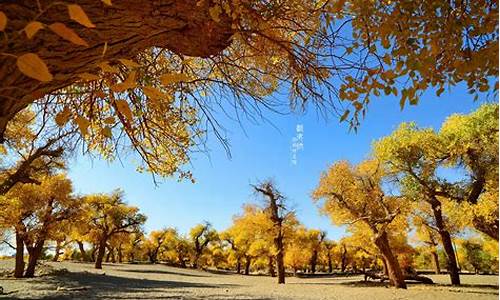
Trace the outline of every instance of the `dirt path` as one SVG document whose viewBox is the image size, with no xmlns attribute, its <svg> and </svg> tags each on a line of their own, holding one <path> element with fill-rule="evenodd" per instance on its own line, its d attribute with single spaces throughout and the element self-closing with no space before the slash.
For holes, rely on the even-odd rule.
<svg viewBox="0 0 500 300">
<path fill-rule="evenodd" d="M 361 276 L 314 278 L 287 278 L 287 285 L 278 285 L 275 278 L 260 276 L 246 276 L 233 274 L 215 273 L 169 267 L 162 265 L 134 264 L 105 264 L 102 271 L 93 270 L 92 265 L 84 263 L 60 262 L 62 263 L 47 263 L 57 269 L 66 269 L 70 272 L 62 271 L 55 275 L 43 276 L 31 279 L 0 278 L 0 284 L 5 292 L 0 298 L 5 299 L 174 299 L 339 299 L 360 299 L 364 300 L 375 299 L 498 299 L 498 276 L 462 275 L 463 287 L 448 287 L 448 276 L 444 275 L 431 276 L 437 284 L 433 285 L 411 284 L 407 290 L 397 290 L 375 282 L 364 283 Z M 6 269 L 12 267 L 12 261 L 1 261 L 0 268 Z"/>
</svg>

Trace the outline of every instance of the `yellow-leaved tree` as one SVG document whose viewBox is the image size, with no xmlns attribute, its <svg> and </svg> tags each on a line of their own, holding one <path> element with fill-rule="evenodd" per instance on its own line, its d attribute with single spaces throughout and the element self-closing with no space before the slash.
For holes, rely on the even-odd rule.
<svg viewBox="0 0 500 300">
<path fill-rule="evenodd" d="M 46 242 L 56 236 L 61 228 L 60 224 L 78 215 L 78 212 L 81 208 L 81 202 L 72 196 L 72 184 L 63 174 L 51 176 L 41 176 L 37 178 L 40 182 L 37 184 L 30 183 L 17 185 L 6 194 L 0 197 L 0 205 L 2 208 L 0 215 L 0 223 L 2 228 L 7 228 L 15 233 L 16 244 L 15 245 L 16 255 L 14 277 L 33 277 L 35 273 L 35 268 L 44 248 Z M 24 254 L 24 247 L 29 252 L 28 264 L 25 271 Z"/>
<path fill-rule="evenodd" d="M 88 195 L 84 197 L 83 211 L 86 213 L 84 217 L 89 226 L 89 230 L 87 234 L 93 237 L 97 243 L 97 253 L 95 259 L 95 269 L 102 269 L 102 264 L 106 249 L 111 238 L 121 234 L 132 234 L 145 222 L 146 218 L 143 214 L 139 213 L 139 208 L 127 205 L 124 201 L 124 195 L 122 191 L 118 190 L 110 194 L 98 194 Z"/>
<path fill-rule="evenodd" d="M 463 82 L 471 93 L 498 92 L 498 63 L 498 4 L 496 0 L 466 2 L 432 1 L 338 0 L 308 1 L 263 1 L 193 0 L 166 2 L 139 0 L 106 1 L 80 0 L 70 4 L 52 0 L 7 1 L 0 9 L 0 30 L 4 38 L 0 42 L 0 142 L 9 139 L 4 133 L 8 123 L 21 111 L 33 102 L 46 104 L 45 112 L 60 125 L 71 124 L 78 127 L 91 150 L 99 150 L 108 158 L 131 146 L 141 157 L 143 169 L 165 176 L 175 174 L 190 177 L 188 172 L 179 168 L 187 161 L 188 148 L 196 144 L 207 123 L 209 127 L 219 128 L 215 114 L 219 109 L 234 108 L 237 114 L 258 115 L 262 106 L 275 110 L 304 109 L 310 102 L 356 127 L 372 98 L 382 94 L 399 96 L 402 108 L 407 101 L 415 105 L 423 91 L 432 88 L 439 95 L 446 89 Z M 289 97 L 274 97 L 277 91 L 287 92 Z"/>
<path fill-rule="evenodd" d="M 321 202 L 321 211 L 332 218 L 334 224 L 349 224 L 353 226 L 360 223 L 370 235 L 383 257 L 387 265 L 389 279 L 396 288 L 406 288 L 405 280 L 397 258 L 389 242 L 391 227 L 400 228 L 405 221 L 405 207 L 403 197 L 399 196 L 386 195 L 382 188 L 382 184 L 385 174 L 384 169 L 377 160 L 368 160 L 354 166 L 345 161 L 336 162 L 322 175 L 318 186 L 313 193 L 313 199 Z"/>
</svg>

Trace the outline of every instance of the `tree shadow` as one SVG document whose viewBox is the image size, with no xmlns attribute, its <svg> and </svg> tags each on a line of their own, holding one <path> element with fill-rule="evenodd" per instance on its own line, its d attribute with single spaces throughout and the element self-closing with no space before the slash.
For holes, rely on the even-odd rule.
<svg viewBox="0 0 500 300">
<path fill-rule="evenodd" d="M 157 274 L 174 275 L 178 276 L 197 277 L 210 277 L 210 276 L 198 274 L 192 274 L 180 272 L 176 272 L 164 270 L 157 270 L 139 269 L 130 269 L 126 270 L 120 270 L 120 272 L 127 272 L 138 273 Z"/>
<path fill-rule="evenodd" d="M 145 299 L 200 299 L 200 296 L 190 296 L 190 288 L 214 289 L 215 294 L 214 298 L 223 299 L 224 294 L 227 293 L 229 288 L 233 288 L 239 286 L 232 284 L 211 284 L 191 282 L 164 280 L 156 280 L 132 278 L 98 274 L 86 272 L 72 272 L 58 276 L 45 276 L 32 279 L 29 290 L 43 290 L 45 294 L 48 292 L 52 295 L 41 297 L 35 299 Z M 9 294 L 3 294 L 9 299 L 25 299 L 22 292 L 17 291 Z M 229 296 L 225 299 L 232 299 Z"/>
<path fill-rule="evenodd" d="M 406 281 L 407 286 L 419 286 L 439 289 L 446 288 L 446 290 L 451 292 L 479 294 L 499 295 L 499 288 L 497 285 L 483 284 L 463 284 L 459 286 L 454 286 L 450 284 L 440 284 L 436 283 L 430 284 L 414 281 Z M 390 283 L 387 281 L 382 282 L 378 281 L 366 281 L 363 280 L 359 281 L 349 281 L 337 283 L 331 283 L 333 284 L 337 284 L 354 287 L 362 287 L 366 288 L 373 287 L 384 287 L 388 288 L 391 287 Z"/>
</svg>

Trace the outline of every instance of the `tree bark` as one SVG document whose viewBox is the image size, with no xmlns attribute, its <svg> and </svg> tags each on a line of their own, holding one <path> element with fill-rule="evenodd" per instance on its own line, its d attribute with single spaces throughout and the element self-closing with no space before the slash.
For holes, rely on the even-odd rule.
<svg viewBox="0 0 500 300">
<path fill-rule="evenodd" d="M 310 264 L 311 270 L 311 272 L 313 275 L 316 271 L 316 267 L 317 263 L 318 253 L 317 249 L 314 249 L 311 258 Z"/>
<path fill-rule="evenodd" d="M 50 5 L 55 1 L 49 0 L 3 0 L 1 9 L 7 16 L 9 21 L 4 32 L 9 39 L 8 47 L 2 51 L 10 54 L 17 55 L 31 52 L 36 53 L 45 61 L 54 77 L 52 81 L 45 83 L 39 82 L 23 75 L 16 66 L 16 59 L 9 56 L 0 56 L 0 139 L 3 143 L 3 136 L 7 123 L 18 112 L 37 99 L 44 95 L 72 84 L 77 80 L 77 73 L 88 72 L 93 73 L 97 71 L 96 64 L 101 61 L 122 58 L 134 58 L 139 52 L 152 47 L 164 48 L 182 55 L 200 57 L 208 57 L 218 54 L 230 44 L 233 31 L 231 27 L 231 18 L 222 10 L 219 23 L 210 18 L 209 9 L 213 5 L 211 1 L 183 0 L 171 1 L 123 0 L 113 2 L 113 6 L 105 6 L 102 1 L 88 0 L 78 0 L 79 4 L 96 27 L 92 29 L 86 28 L 69 19 L 66 5 Z M 57 22 L 63 23 L 74 31 L 88 43 L 88 47 L 75 45 L 63 40 L 47 28 L 39 32 L 30 40 L 26 39 L 22 31 L 25 25 L 36 18 L 41 22 L 48 25 Z M 40 15 L 37 1 L 46 10 Z M 106 53 L 102 54 L 106 42 L 107 48 Z"/>
<path fill-rule="evenodd" d="M 435 251 L 431 251 L 431 255 L 433 259 L 434 268 L 435 274 L 440 274 L 441 272 L 439 262 L 439 257 L 437 251 L 433 250 Z"/>
<path fill-rule="evenodd" d="M 485 234 L 493 239 L 497 241 L 499 241 L 499 223 L 498 219 L 491 221 L 486 220 L 484 217 L 478 216 L 474 216 L 472 222 L 473 224 L 475 229 Z M 498 213 L 497 211 L 497 215 L 498 217 Z"/>
<path fill-rule="evenodd" d="M 245 259 L 246 259 L 245 262 L 245 266 L 244 275 L 249 275 L 251 262 L 251 258 L 250 256 L 246 256 Z"/>
<path fill-rule="evenodd" d="M 274 241 L 277 249 L 276 259 L 277 269 L 278 280 L 278 284 L 284 284 L 285 282 L 285 274 L 284 259 L 284 255 L 283 236 L 281 231 L 281 227 L 280 226 L 278 234 Z"/>
<path fill-rule="evenodd" d="M 441 204 L 437 199 L 434 199 L 431 204 L 434 217 L 436 222 L 436 226 L 440 235 L 445 253 L 447 258 L 447 270 L 450 276 L 451 281 L 452 285 L 460 285 L 459 269 L 458 268 L 455 253 L 450 235 L 446 228 L 442 215 Z"/>
<path fill-rule="evenodd" d="M 107 239 L 108 238 L 104 237 L 100 239 L 99 245 L 97 251 L 97 255 L 95 261 L 95 268 L 98 269 L 102 269 L 102 262 L 105 254 Z"/>
<path fill-rule="evenodd" d="M 52 261 L 55 262 L 57 262 L 59 259 L 61 248 L 61 243 L 60 241 L 56 241 L 56 244 L 55 253 Z"/>
<path fill-rule="evenodd" d="M 36 265 L 42 253 L 44 244 L 44 240 L 40 241 L 36 241 L 34 248 L 28 248 L 29 255 L 27 269 L 26 267 L 25 277 L 29 278 L 34 276 Z"/>
<path fill-rule="evenodd" d="M 344 273 L 346 269 L 347 263 L 347 250 L 345 245 L 344 244 L 342 249 L 341 256 L 341 272 Z"/>
<path fill-rule="evenodd" d="M 328 257 L 327 255 L 328 263 L 328 273 L 332 274 L 331 273 L 333 272 L 333 268 L 331 254 L 329 249 L 328 252 Z"/>
<path fill-rule="evenodd" d="M 397 288 L 401 288 L 406 289 L 406 285 L 403 274 L 400 267 L 399 263 L 395 256 L 394 256 L 390 247 L 386 231 L 377 234 L 375 241 L 376 246 L 378 247 L 381 253 L 387 264 L 388 277 L 392 284 Z"/>
<path fill-rule="evenodd" d="M 238 256 L 236 267 L 236 271 L 238 275 L 239 274 L 241 273 L 241 260 Z"/>
<path fill-rule="evenodd" d="M 25 263 L 24 260 L 24 241 L 21 233 L 16 231 L 15 237 L 16 241 L 16 247 L 15 264 L 14 277 L 17 278 L 22 278 L 24 274 Z"/>
<path fill-rule="evenodd" d="M 123 255 L 122 248 L 121 244 L 120 244 L 117 249 L 118 262 L 121 263 L 123 262 Z"/>
<path fill-rule="evenodd" d="M 87 254 L 84 248 L 84 245 L 82 241 L 76 241 L 80 252 L 81 254 L 81 260 L 83 261 L 87 261 L 88 259 Z"/>
</svg>

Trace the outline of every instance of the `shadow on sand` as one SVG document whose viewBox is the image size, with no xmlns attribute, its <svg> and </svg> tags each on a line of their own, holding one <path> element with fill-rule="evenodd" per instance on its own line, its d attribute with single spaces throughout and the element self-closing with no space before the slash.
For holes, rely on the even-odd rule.
<svg viewBox="0 0 500 300">
<path fill-rule="evenodd" d="M 482 294 L 499 295 L 499 288 L 497 285 L 475 284 L 463 284 L 459 286 L 453 286 L 449 284 L 440 284 L 436 283 L 432 284 L 427 284 L 419 282 L 411 281 L 406 282 L 409 287 L 414 286 L 423 286 L 445 288 L 451 292 L 467 293 L 478 294 Z M 385 287 L 389 288 L 390 284 L 386 281 L 385 282 L 375 281 L 366 281 L 362 280 L 360 281 L 351 281 L 347 282 L 335 283 L 336 284 L 355 287 Z"/>
<path fill-rule="evenodd" d="M 210 277 L 210 276 L 198 274 L 192 274 L 180 272 L 175 272 L 164 270 L 158 270 L 138 269 L 133 269 L 131 270 L 120 270 L 120 272 L 128 272 L 137 273 L 154 274 L 158 274 L 173 275 L 177 276 L 196 277 Z"/>
<path fill-rule="evenodd" d="M 86 272 L 71 272 L 66 274 L 57 276 L 45 276 L 32 279 L 33 283 L 40 283 L 40 285 L 36 284 L 29 288 L 42 290 L 46 291 L 50 291 L 51 296 L 39 297 L 36 299 L 232 299 L 237 295 L 231 294 L 227 294 L 229 289 L 238 285 L 226 284 L 211 284 L 177 281 L 168 281 L 130 278 L 115 276 L 97 274 Z M 189 288 L 195 288 L 210 289 L 205 296 L 190 297 L 191 292 Z M 23 297 L 17 297 L 15 292 L 8 294 L 0 295 L 0 298 L 7 299 L 26 299 Z M 144 272 L 149 270 L 139 270 L 136 272 Z"/>
</svg>

